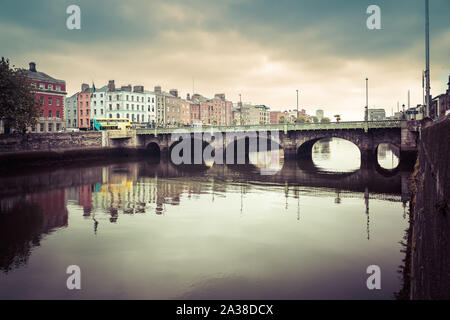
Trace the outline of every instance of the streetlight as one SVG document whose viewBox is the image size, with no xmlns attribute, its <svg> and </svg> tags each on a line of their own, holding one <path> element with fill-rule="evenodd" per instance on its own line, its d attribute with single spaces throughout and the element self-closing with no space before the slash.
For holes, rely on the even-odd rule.
<svg viewBox="0 0 450 320">
<path fill-rule="evenodd" d="M 368 119 L 368 78 L 366 78 L 366 99 L 365 114 L 364 118 L 367 123 Z"/>
<path fill-rule="evenodd" d="M 242 103 L 241 94 L 239 94 L 240 100 L 240 106 L 239 111 L 240 109 L 239 115 L 240 113 L 240 118 L 239 125 L 242 125 Z"/>
<path fill-rule="evenodd" d="M 299 110 L 298 109 L 299 105 L 298 100 L 298 96 L 299 90 L 298 89 L 296 90 L 297 96 L 297 116 L 296 123 L 298 121 L 299 115 Z"/>
</svg>

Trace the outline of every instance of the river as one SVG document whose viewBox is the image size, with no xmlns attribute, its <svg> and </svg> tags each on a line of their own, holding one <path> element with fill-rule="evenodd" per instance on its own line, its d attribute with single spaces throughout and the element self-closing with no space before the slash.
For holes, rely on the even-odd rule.
<svg viewBox="0 0 450 320">
<path fill-rule="evenodd" d="M 256 165 L 242 165 L 176 166 L 167 161 L 150 159 L 128 162 L 86 164 L 64 168 L 60 167 L 14 173 L 0 178 L 0 299 L 300 299 L 392 299 L 402 285 L 398 270 L 404 256 L 400 242 L 408 225 L 407 210 L 409 172 L 394 169 L 398 163 L 397 153 L 386 145 L 378 149 L 378 165 L 360 169 L 359 153 L 355 145 L 339 139 L 330 139 L 314 144 L 312 162 L 281 161 L 276 174 L 262 175 Z M 67 269 L 69 265 L 78 265 L 81 271 L 81 290 L 67 290 Z M 365 282 L 369 276 L 365 270 L 371 265 L 378 265 L 381 271 L 381 290 L 369 290 Z"/>
</svg>

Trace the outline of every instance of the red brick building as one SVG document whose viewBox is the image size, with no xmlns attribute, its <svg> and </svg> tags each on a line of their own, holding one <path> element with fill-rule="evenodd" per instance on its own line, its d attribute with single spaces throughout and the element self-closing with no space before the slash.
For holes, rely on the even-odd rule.
<svg viewBox="0 0 450 320">
<path fill-rule="evenodd" d="M 30 61 L 29 70 L 25 70 L 26 75 L 29 80 L 30 85 L 35 94 L 37 104 L 39 108 L 39 112 L 36 126 L 31 127 L 31 132 L 43 133 L 46 132 L 55 132 L 64 130 L 64 103 L 66 92 L 66 84 L 64 80 L 55 79 L 44 73 L 36 71 L 36 64 Z"/>
</svg>

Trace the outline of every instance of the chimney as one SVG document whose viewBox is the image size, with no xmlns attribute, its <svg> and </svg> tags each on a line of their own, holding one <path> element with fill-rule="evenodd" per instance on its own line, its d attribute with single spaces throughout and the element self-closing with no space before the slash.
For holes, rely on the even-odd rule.
<svg viewBox="0 0 450 320">
<path fill-rule="evenodd" d="M 143 93 L 144 91 L 144 86 L 140 85 L 135 86 L 133 87 L 133 91 L 137 93 Z"/>
<path fill-rule="evenodd" d="M 178 90 L 176 89 L 171 89 L 169 92 L 170 94 L 176 97 L 178 97 Z"/>
<path fill-rule="evenodd" d="M 36 63 L 34 62 L 30 62 L 29 65 L 29 71 L 34 72 L 36 72 Z"/>
<path fill-rule="evenodd" d="M 126 85 L 128 86 L 121 86 L 121 91 L 125 91 L 130 92 L 132 91 L 132 89 L 131 85 Z"/>
<path fill-rule="evenodd" d="M 115 91 L 115 85 L 114 80 L 109 80 L 108 85 L 108 91 Z"/>
<path fill-rule="evenodd" d="M 89 85 L 84 83 L 81 85 L 81 92 L 84 92 L 89 89 Z"/>
<path fill-rule="evenodd" d="M 154 89 L 155 94 L 161 94 L 162 90 L 161 91 L 161 86 L 155 86 Z"/>
</svg>

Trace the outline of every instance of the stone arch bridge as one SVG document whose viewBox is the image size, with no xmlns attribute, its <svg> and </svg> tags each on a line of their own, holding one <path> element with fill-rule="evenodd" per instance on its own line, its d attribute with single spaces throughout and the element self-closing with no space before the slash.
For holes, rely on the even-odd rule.
<svg viewBox="0 0 450 320">
<path fill-rule="evenodd" d="M 344 139 L 351 142 L 357 146 L 361 153 L 361 165 L 372 160 L 376 160 L 377 148 L 382 143 L 387 143 L 397 147 L 400 153 L 400 162 L 415 159 L 417 148 L 418 124 L 414 122 L 396 120 L 392 121 L 372 121 L 328 123 L 309 123 L 235 126 L 204 126 L 200 128 L 187 127 L 181 128 L 163 128 L 141 129 L 126 131 L 112 131 L 108 132 L 107 144 L 112 147 L 122 147 L 146 149 L 159 154 L 164 157 L 168 155 L 173 145 L 179 141 L 172 136 L 182 133 L 193 138 L 204 136 L 204 143 L 210 144 L 213 148 L 217 148 L 219 141 L 213 136 L 219 132 L 223 135 L 221 148 L 226 149 L 230 142 L 241 137 L 255 136 L 259 139 L 276 140 L 276 144 L 283 149 L 285 158 L 311 158 L 313 144 L 321 139 L 334 137 Z"/>
</svg>

